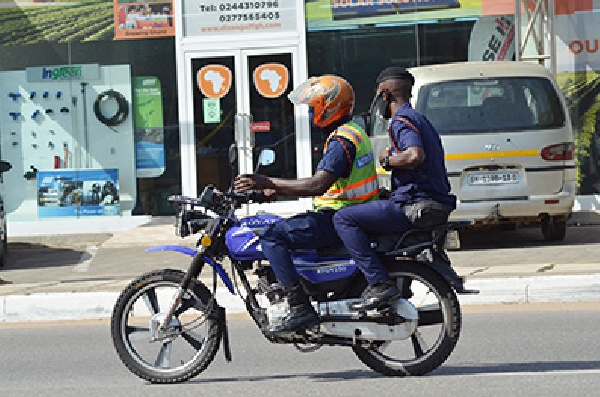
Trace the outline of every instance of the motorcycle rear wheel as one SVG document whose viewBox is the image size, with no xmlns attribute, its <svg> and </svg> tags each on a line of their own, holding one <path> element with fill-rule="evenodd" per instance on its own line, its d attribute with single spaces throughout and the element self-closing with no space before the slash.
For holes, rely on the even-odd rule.
<svg viewBox="0 0 600 397">
<path fill-rule="evenodd" d="M 387 376 L 413 376 L 427 374 L 440 366 L 449 356 L 457 344 L 461 327 L 461 311 L 456 295 L 448 283 L 438 274 L 423 264 L 407 262 L 402 262 L 396 266 L 392 265 L 390 272 L 391 278 L 396 280 L 400 291 L 407 281 L 413 296 L 409 300 L 419 312 L 419 321 L 416 330 L 408 339 L 392 341 L 374 341 L 353 346 L 353 351 L 362 362 L 373 370 Z"/>
<path fill-rule="evenodd" d="M 174 383 L 186 381 L 202 372 L 212 361 L 219 347 L 223 328 L 219 317 L 216 303 L 205 285 L 198 283 L 193 284 L 185 293 L 175 312 L 174 317 L 165 330 L 159 330 L 158 323 L 168 308 L 185 274 L 179 270 L 163 269 L 144 274 L 131 282 L 121 293 L 114 307 L 111 319 L 111 333 L 114 346 L 121 360 L 128 369 L 141 378 L 154 383 Z"/>
</svg>

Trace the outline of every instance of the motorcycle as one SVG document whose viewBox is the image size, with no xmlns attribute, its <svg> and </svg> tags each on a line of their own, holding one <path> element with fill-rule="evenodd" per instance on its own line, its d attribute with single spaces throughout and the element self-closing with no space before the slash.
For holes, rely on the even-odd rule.
<svg viewBox="0 0 600 397">
<path fill-rule="evenodd" d="M 288 334 L 272 334 L 267 331 L 270 326 L 279 324 L 289 309 L 282 289 L 260 248 L 258 234 L 264 227 L 281 219 L 278 215 L 262 213 L 238 218 L 234 212 L 246 204 L 265 201 L 259 192 L 235 192 L 232 185 L 228 191 L 222 192 L 212 186 L 206 186 L 199 197 L 172 196 L 167 199 L 179 207 L 176 225 L 180 237 L 198 234 L 197 248 L 170 245 L 150 248 L 149 252 L 172 251 L 192 256 L 187 272 L 171 269 L 158 270 L 146 273 L 133 280 L 120 294 L 112 312 L 111 331 L 114 347 L 125 366 L 139 377 L 153 383 L 171 383 L 182 382 L 198 375 L 210 365 L 222 344 L 227 362 L 231 360 L 225 308 L 220 306 L 216 298 L 217 285 L 219 278 L 230 293 L 241 298 L 249 315 L 268 340 L 273 343 L 293 344 L 300 352 L 312 352 L 323 346 L 342 346 L 351 348 L 361 362 L 376 372 L 390 376 L 424 375 L 439 367 L 449 356 L 457 344 L 461 329 L 461 310 L 456 293 L 478 293 L 465 288 L 463 279 L 456 274 L 444 249 L 445 236 L 458 225 L 446 224 L 430 229 L 413 229 L 400 236 L 390 235 L 373 236 L 372 244 L 384 262 L 392 279 L 396 282 L 403 296 L 386 309 L 363 312 L 350 311 L 348 305 L 359 300 L 367 285 L 365 278 L 343 246 L 329 247 L 323 250 L 299 250 L 292 252 L 293 261 L 320 320 L 316 327 Z M 212 269 L 212 286 L 204 284 L 198 277 L 207 265 Z M 233 281 L 223 264 L 225 259 L 230 262 Z M 230 158 L 233 170 L 236 150 L 232 147 Z M 272 152 L 270 158 L 266 164 L 275 160 Z"/>
</svg>

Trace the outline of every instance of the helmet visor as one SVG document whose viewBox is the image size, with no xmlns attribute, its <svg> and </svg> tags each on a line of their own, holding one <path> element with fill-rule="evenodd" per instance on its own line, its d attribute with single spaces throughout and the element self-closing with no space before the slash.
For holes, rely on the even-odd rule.
<svg viewBox="0 0 600 397">
<path fill-rule="evenodd" d="M 295 105 L 306 104 L 310 104 L 315 97 L 319 95 L 324 93 L 325 87 L 320 83 L 318 78 L 313 78 L 309 79 L 301 84 L 288 94 L 288 99 Z"/>
</svg>

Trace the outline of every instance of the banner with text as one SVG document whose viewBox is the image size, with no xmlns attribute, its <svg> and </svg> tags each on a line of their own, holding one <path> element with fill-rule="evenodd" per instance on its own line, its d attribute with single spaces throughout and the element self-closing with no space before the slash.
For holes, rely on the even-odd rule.
<svg viewBox="0 0 600 397">
<path fill-rule="evenodd" d="M 296 32 L 297 26 L 297 11 L 305 4 L 298 0 L 241 1 L 205 0 L 183 0 L 183 36 L 188 37 L 221 36 L 255 33 L 269 33 Z"/>
<path fill-rule="evenodd" d="M 168 0 L 147 0 L 139 2 L 133 2 L 130 0 L 114 0 L 115 39 L 142 39 L 156 37 L 166 37 L 175 35 L 173 12 L 173 2 Z"/>
</svg>

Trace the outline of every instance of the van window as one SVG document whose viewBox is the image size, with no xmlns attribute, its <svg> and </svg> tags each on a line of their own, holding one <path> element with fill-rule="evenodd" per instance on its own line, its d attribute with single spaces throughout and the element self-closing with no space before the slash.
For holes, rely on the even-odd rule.
<svg viewBox="0 0 600 397">
<path fill-rule="evenodd" d="M 441 134 L 472 133 L 503 131 L 521 131 L 535 129 L 559 128 L 565 125 L 565 115 L 554 87 L 548 79 L 540 78 L 524 77 L 522 78 L 505 78 L 465 80 L 434 83 L 422 87 L 418 96 L 417 110 L 425 114 Z"/>
</svg>

